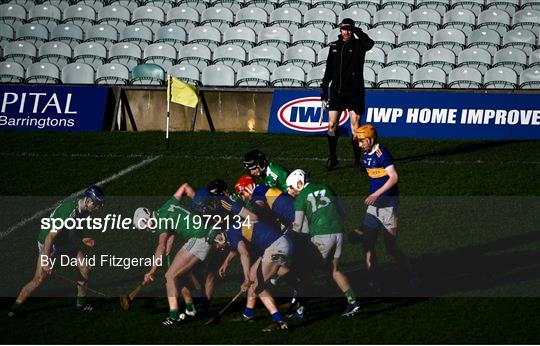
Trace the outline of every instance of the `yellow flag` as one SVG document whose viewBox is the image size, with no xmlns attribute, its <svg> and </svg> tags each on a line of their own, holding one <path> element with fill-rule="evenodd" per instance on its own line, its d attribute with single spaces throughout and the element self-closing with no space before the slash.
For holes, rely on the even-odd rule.
<svg viewBox="0 0 540 346">
<path fill-rule="evenodd" d="M 176 103 L 184 105 L 192 108 L 196 107 L 198 102 L 198 98 L 197 91 L 195 87 L 180 80 L 174 77 L 170 77 L 168 82 L 167 95 L 167 100 Z"/>
</svg>

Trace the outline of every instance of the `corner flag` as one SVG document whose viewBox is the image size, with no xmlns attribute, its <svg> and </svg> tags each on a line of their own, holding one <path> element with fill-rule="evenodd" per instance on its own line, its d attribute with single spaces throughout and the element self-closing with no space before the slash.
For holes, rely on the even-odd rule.
<svg viewBox="0 0 540 346">
<path fill-rule="evenodd" d="M 184 82 L 174 77 L 170 77 L 168 80 L 167 95 L 167 101 L 170 102 L 176 103 L 190 107 L 195 108 L 198 103 L 198 97 L 197 92 L 195 87 Z"/>
</svg>

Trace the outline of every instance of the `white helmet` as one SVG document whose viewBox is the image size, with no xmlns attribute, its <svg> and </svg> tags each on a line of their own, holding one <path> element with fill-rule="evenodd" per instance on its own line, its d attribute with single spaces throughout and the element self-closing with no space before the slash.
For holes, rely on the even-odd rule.
<svg viewBox="0 0 540 346">
<path fill-rule="evenodd" d="M 306 180 L 306 172 L 301 169 L 296 169 L 290 173 L 286 180 L 286 184 L 289 188 L 291 185 L 294 189 L 298 189 L 297 186 L 298 181 L 302 182 L 303 186 L 305 186 Z"/>
<path fill-rule="evenodd" d="M 133 224 L 136 229 L 140 229 L 141 230 L 146 228 L 147 227 L 148 219 L 151 217 L 151 213 L 149 209 L 144 207 L 140 207 L 135 210 L 133 218 Z"/>
</svg>

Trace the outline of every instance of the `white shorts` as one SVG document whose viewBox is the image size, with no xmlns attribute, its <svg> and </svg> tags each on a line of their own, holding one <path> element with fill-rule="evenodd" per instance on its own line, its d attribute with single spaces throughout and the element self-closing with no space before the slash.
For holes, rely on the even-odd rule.
<svg viewBox="0 0 540 346">
<path fill-rule="evenodd" d="M 339 258 L 341 257 L 343 242 L 343 233 L 335 233 L 333 234 L 319 235 L 315 235 L 311 237 L 311 241 L 317 248 L 320 253 L 325 260 L 334 248 L 334 253 L 333 258 Z"/>
<path fill-rule="evenodd" d="M 289 239 L 285 236 L 281 236 L 268 247 L 264 252 L 262 256 L 262 262 L 269 263 L 275 263 L 279 265 L 284 265 L 287 263 L 287 259 L 291 252 L 292 246 Z"/>
<path fill-rule="evenodd" d="M 201 261 L 205 260 L 211 248 L 210 244 L 206 242 L 205 238 L 191 238 L 182 246 L 181 250 L 184 250 L 191 254 L 195 256 Z"/>
<path fill-rule="evenodd" d="M 367 209 L 366 213 L 375 217 L 387 231 L 394 235 L 396 233 L 398 225 L 398 207 L 386 207 L 378 208 L 374 206 L 370 205 Z"/>
</svg>

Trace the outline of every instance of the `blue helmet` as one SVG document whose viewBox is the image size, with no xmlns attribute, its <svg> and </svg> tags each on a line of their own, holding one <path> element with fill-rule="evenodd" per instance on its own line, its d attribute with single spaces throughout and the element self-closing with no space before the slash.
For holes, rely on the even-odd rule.
<svg viewBox="0 0 540 346">
<path fill-rule="evenodd" d="M 87 188 L 84 193 L 84 197 L 90 198 L 94 203 L 98 205 L 102 205 L 103 203 L 104 198 L 104 194 L 101 188 L 95 185 L 94 185 Z"/>
<path fill-rule="evenodd" d="M 213 199 L 208 189 L 204 188 L 200 188 L 195 191 L 195 196 L 189 205 L 189 208 L 194 212 L 198 214 L 204 214 L 212 212 L 216 209 L 212 208 L 213 204 Z"/>
</svg>

